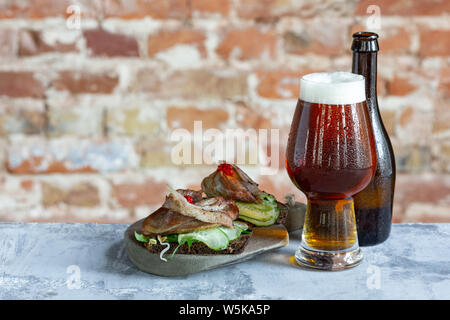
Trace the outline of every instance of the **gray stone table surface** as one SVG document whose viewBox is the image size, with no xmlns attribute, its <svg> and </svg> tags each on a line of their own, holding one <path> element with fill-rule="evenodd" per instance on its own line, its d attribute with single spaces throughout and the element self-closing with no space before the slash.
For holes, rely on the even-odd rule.
<svg viewBox="0 0 450 320">
<path fill-rule="evenodd" d="M 381 245 L 363 248 L 364 262 L 356 268 L 336 272 L 314 271 L 302 269 L 293 263 L 293 255 L 300 242 L 300 231 L 291 233 L 289 246 L 260 255 L 248 261 L 184 277 L 174 278 L 164 278 L 144 273 L 135 268 L 127 258 L 122 236 L 128 225 L 120 224 L 25 223 L 0 223 L 0 299 L 7 299 L 450 299 L 450 224 L 394 224 L 391 237 Z"/>
</svg>

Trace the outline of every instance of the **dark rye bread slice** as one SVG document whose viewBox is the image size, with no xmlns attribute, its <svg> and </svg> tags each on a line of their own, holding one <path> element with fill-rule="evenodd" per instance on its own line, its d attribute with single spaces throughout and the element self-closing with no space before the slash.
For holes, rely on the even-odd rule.
<svg viewBox="0 0 450 320">
<path fill-rule="evenodd" d="M 280 212 L 278 217 L 275 223 L 277 224 L 281 224 L 287 227 L 287 222 L 288 210 L 287 206 L 279 202 L 277 202 Z"/>
<path fill-rule="evenodd" d="M 243 252 L 252 234 L 253 233 L 243 234 L 237 239 L 231 241 L 226 249 L 218 251 L 211 249 L 201 242 L 193 242 L 189 248 L 187 243 L 180 246 L 177 250 L 175 254 L 182 254 L 205 255 L 232 254 L 239 254 Z M 159 254 L 166 246 L 162 245 L 158 243 L 159 244 L 148 245 L 150 244 L 144 244 L 149 252 Z M 179 244 L 175 242 L 169 242 L 171 248 L 164 254 L 171 254 Z"/>
</svg>

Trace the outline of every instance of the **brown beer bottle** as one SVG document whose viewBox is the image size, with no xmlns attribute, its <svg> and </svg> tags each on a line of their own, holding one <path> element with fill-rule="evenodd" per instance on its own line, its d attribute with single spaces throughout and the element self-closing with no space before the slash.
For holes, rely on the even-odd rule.
<svg viewBox="0 0 450 320">
<path fill-rule="evenodd" d="M 395 180 L 396 172 L 394 155 L 391 143 L 381 118 L 378 106 L 376 86 L 377 78 L 377 53 L 379 49 L 377 40 L 378 36 L 376 33 L 368 32 L 358 32 L 353 35 L 352 49 L 353 53 L 352 72 L 364 76 L 366 83 L 366 93 L 367 105 L 371 119 L 376 147 L 377 163 L 377 168 L 373 179 L 366 188 L 354 196 L 355 210 L 359 245 L 364 246 L 375 245 L 381 243 L 387 239 L 390 233 L 391 226 Z"/>
</svg>

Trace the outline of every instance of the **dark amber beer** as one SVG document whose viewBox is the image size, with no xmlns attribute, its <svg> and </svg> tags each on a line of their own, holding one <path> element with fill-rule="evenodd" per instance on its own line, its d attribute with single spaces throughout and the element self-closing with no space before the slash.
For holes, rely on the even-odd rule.
<svg viewBox="0 0 450 320">
<path fill-rule="evenodd" d="M 381 118 L 378 106 L 376 85 L 377 81 L 377 52 L 379 49 L 377 39 L 379 35 L 369 32 L 358 32 L 353 35 L 353 42 L 352 46 L 353 54 L 352 72 L 363 75 L 366 82 L 366 101 L 369 112 L 374 133 L 374 138 L 376 143 L 377 167 L 374 177 L 366 188 L 354 196 L 356 220 L 357 224 L 359 243 L 362 246 L 367 246 L 379 244 L 386 240 L 389 236 L 391 227 L 395 179 L 396 172 L 394 154 L 391 143 Z"/>
<path fill-rule="evenodd" d="M 347 198 L 362 190 L 371 180 L 375 166 L 372 162 L 372 158 L 365 155 L 375 153 L 374 149 L 366 150 L 366 146 L 370 148 L 374 147 L 370 142 L 370 132 L 368 126 L 360 125 L 370 121 L 365 101 L 349 104 L 321 104 L 298 100 L 291 128 L 296 128 L 296 133 L 292 129 L 288 147 L 288 158 L 292 161 L 286 167 L 295 185 L 299 188 L 311 199 L 342 199 Z M 297 133 L 306 133 L 301 136 Z"/>
<path fill-rule="evenodd" d="M 298 263 L 307 267 L 331 270 L 345 269 L 359 264 L 362 258 L 358 243 L 353 201 L 352 196 L 365 188 L 372 178 L 376 167 L 375 148 L 369 114 L 365 99 L 364 76 L 343 72 L 317 73 L 303 76 L 300 81 L 300 95 L 293 118 L 287 146 L 286 161 L 287 172 L 294 184 L 306 195 L 308 199 L 301 244 L 295 256 Z"/>
</svg>

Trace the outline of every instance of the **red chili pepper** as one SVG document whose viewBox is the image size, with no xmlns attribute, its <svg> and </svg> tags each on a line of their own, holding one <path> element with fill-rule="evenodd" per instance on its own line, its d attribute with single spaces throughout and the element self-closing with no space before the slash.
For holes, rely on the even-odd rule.
<svg viewBox="0 0 450 320">
<path fill-rule="evenodd" d="M 222 172 L 227 176 L 232 176 L 233 174 L 233 168 L 230 164 L 224 163 L 223 163 L 218 166 L 217 170 Z"/>
<path fill-rule="evenodd" d="M 191 196 L 187 195 L 183 197 L 185 197 L 185 198 L 189 203 L 194 204 L 193 198 Z"/>
</svg>

